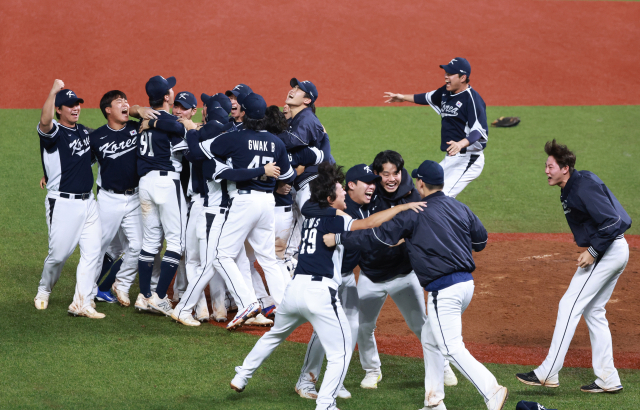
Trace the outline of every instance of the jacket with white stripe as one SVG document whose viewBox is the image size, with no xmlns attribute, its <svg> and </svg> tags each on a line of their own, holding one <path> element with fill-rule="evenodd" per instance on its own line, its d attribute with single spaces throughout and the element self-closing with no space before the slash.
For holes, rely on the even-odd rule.
<svg viewBox="0 0 640 410">
<path fill-rule="evenodd" d="M 470 87 L 456 94 L 451 94 L 444 86 L 436 90 L 422 94 L 414 94 L 414 101 L 418 104 L 429 105 L 442 117 L 441 128 L 441 151 L 445 152 L 449 146 L 447 142 L 452 140 L 458 142 L 465 138 L 469 140 L 469 146 L 460 151 L 464 153 L 482 151 L 486 146 L 488 139 L 488 130 L 486 112 L 486 104 L 476 90 Z"/>
<path fill-rule="evenodd" d="M 561 200 L 566 218 L 577 245 L 583 247 L 589 247 L 589 251 L 593 257 L 597 257 L 605 252 L 614 240 L 631 227 L 632 220 L 614 195 L 596 175 L 589 171 L 573 171 L 561 193 Z"/>
<path fill-rule="evenodd" d="M 408 211 L 402 212 L 378 228 L 342 233 L 337 239 L 345 246 L 345 250 L 356 249 L 382 249 L 396 244 L 404 238 L 411 264 L 422 286 L 426 287 L 431 283 L 446 276 L 463 272 L 469 274 L 475 270 L 475 264 L 472 255 L 472 250 L 478 252 L 485 248 L 488 237 L 486 230 L 477 216 L 464 204 L 439 191 L 424 198 L 428 206 L 421 212 Z"/>
</svg>

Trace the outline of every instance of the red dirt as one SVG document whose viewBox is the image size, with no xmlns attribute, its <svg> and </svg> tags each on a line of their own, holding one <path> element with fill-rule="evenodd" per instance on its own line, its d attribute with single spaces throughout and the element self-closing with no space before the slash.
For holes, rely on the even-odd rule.
<svg viewBox="0 0 640 410">
<path fill-rule="evenodd" d="M 147 104 L 143 85 L 152 75 L 177 76 L 176 91 L 188 90 L 196 94 L 223 91 L 244 81 L 272 103 L 282 105 L 292 75 L 311 80 L 319 87 L 319 106 L 382 106 L 384 91 L 423 92 L 443 85 L 442 71 L 438 66 L 459 55 L 468 58 L 473 67 L 472 83 L 490 105 L 595 105 L 640 104 L 640 83 L 618 73 L 635 73 L 640 45 L 640 2 L 583 2 L 512 0 L 477 1 L 460 0 L 454 9 L 447 0 L 391 2 L 378 0 L 347 2 L 335 0 L 307 2 L 215 1 L 195 4 L 163 3 L 154 9 L 125 3 L 70 1 L 60 2 L 5 0 L 0 8 L 0 24 L 3 28 L 0 51 L 0 87 L 3 91 L 0 108 L 41 108 L 54 79 L 59 78 L 86 100 L 86 107 L 97 107 L 102 93 L 115 88 L 126 92 L 131 103 Z"/>
<path fill-rule="evenodd" d="M 582 249 L 574 245 L 570 234 L 490 234 L 489 244 L 483 252 L 475 254 L 477 269 L 474 274 L 476 288 L 473 301 L 463 316 L 463 334 L 466 346 L 477 359 L 483 362 L 529 365 L 539 365 L 546 356 L 555 324 L 558 304 L 567 287 L 576 268 L 575 260 Z M 640 270 L 640 236 L 626 236 L 631 246 L 630 260 L 607 307 L 607 314 L 613 338 L 615 363 L 618 368 L 640 369 L 640 347 L 638 326 L 640 322 L 640 302 L 637 297 L 640 287 L 634 279 Z M 379 317 L 376 336 L 380 353 L 413 357 L 423 357 L 420 343 L 407 326 L 393 301 L 388 298 Z M 591 367 L 591 356 L 588 330 L 582 320 L 578 327 L 565 362 L 566 367 Z M 307 344 L 313 328 L 307 323 L 294 332 L 288 340 Z M 267 329 L 246 327 L 240 331 L 261 336 Z"/>
</svg>

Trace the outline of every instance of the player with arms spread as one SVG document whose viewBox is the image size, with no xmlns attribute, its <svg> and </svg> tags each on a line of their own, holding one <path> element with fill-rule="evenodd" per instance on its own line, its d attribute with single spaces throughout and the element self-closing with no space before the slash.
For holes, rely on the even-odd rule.
<svg viewBox="0 0 640 410">
<path fill-rule="evenodd" d="M 443 168 L 445 181 L 443 192 L 447 195 L 455 198 L 468 184 L 480 175 L 484 166 L 484 156 L 483 151 L 486 146 L 488 138 L 488 129 L 486 115 L 486 105 L 478 93 L 469 85 L 471 70 L 469 62 L 465 58 L 456 57 L 447 64 L 439 66 L 445 71 L 445 85 L 435 91 L 419 94 L 401 94 L 386 92 L 387 103 L 402 102 L 412 102 L 423 105 L 429 105 L 442 117 L 441 134 L 441 144 L 440 149 L 447 154 L 440 164 Z"/>
<path fill-rule="evenodd" d="M 242 366 L 236 367 L 236 375 L 231 382 L 231 388 L 239 392 L 243 391 L 249 379 L 267 357 L 298 327 L 307 321 L 312 324 L 325 350 L 328 362 L 322 385 L 316 403 L 316 409 L 336 409 L 335 400 L 337 393 L 345 378 L 352 352 L 351 332 L 337 292 L 342 280 L 341 272 L 343 251 L 342 246 L 327 247 L 323 242 L 323 234 L 330 232 L 341 233 L 380 225 L 402 211 L 410 209 L 419 211 L 425 204 L 420 202 L 400 205 L 362 220 L 354 220 L 342 211 L 346 208 L 345 201 L 345 192 L 342 186 L 344 175 L 340 167 L 325 162 L 319 165 L 318 177 L 311 182 L 311 197 L 303 209 L 305 220 L 303 227 L 299 258 L 294 277 L 288 286 L 282 303 L 278 308 L 273 329 L 261 338 L 243 362 Z M 326 216 L 328 207 L 334 208 L 340 215 Z"/>
</svg>

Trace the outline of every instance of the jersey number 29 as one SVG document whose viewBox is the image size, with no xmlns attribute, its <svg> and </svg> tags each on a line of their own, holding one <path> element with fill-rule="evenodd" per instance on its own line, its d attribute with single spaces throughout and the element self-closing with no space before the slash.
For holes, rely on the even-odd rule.
<svg viewBox="0 0 640 410">
<path fill-rule="evenodd" d="M 313 228 L 314 229 L 304 229 L 304 232 L 300 248 L 300 254 L 304 254 L 306 250 L 306 254 L 313 254 L 316 249 L 316 241 L 317 229 Z"/>
<path fill-rule="evenodd" d="M 141 146 L 140 149 L 140 154 L 144 156 L 147 152 L 147 148 L 149 150 L 148 154 L 149 158 L 154 156 L 152 141 L 152 132 L 149 132 L 145 131 L 141 134 L 140 141 Z"/>
</svg>

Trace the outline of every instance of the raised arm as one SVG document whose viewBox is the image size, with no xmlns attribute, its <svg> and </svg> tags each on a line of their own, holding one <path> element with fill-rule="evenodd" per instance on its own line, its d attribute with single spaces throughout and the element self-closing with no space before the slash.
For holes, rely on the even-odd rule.
<svg viewBox="0 0 640 410">
<path fill-rule="evenodd" d="M 64 83 L 62 80 L 56 79 L 42 109 L 39 128 L 44 134 L 48 133 L 52 130 L 53 126 L 53 120 L 55 112 L 55 99 L 58 92 L 64 89 Z"/>
<path fill-rule="evenodd" d="M 392 219 L 399 213 L 408 210 L 412 210 L 417 213 L 424 209 L 427 205 L 427 202 L 411 202 L 413 203 L 402 204 L 374 214 L 367 218 L 353 221 L 350 231 L 375 228 Z"/>
<path fill-rule="evenodd" d="M 412 235 L 417 215 L 407 212 L 398 215 L 390 221 L 383 223 L 380 227 L 371 229 L 357 231 L 347 232 L 335 235 L 329 234 L 324 235 L 323 240 L 328 247 L 332 242 L 344 245 L 347 249 L 364 250 L 378 249 L 396 246 L 402 239 L 408 238 Z"/>
</svg>

